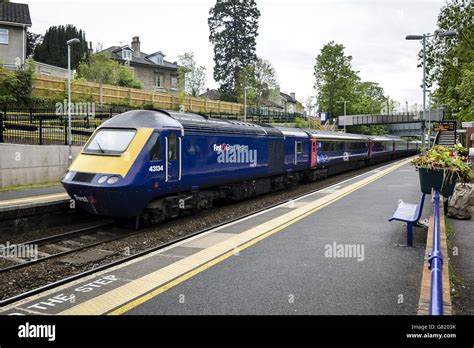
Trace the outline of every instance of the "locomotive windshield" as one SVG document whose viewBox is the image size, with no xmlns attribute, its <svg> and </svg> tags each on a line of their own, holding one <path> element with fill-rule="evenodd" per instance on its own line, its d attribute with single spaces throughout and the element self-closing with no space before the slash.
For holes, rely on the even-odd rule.
<svg viewBox="0 0 474 348">
<path fill-rule="evenodd" d="M 100 129 L 89 142 L 83 152 L 89 153 L 102 154 L 120 154 L 126 150 L 134 136 L 137 131 L 130 129 Z"/>
</svg>

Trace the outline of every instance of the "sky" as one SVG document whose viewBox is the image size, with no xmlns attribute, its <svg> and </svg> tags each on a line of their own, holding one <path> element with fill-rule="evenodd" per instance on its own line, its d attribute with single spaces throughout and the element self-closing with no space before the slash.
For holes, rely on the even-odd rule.
<svg viewBox="0 0 474 348">
<path fill-rule="evenodd" d="M 353 56 L 352 65 L 363 81 L 371 81 L 379 83 L 390 98 L 400 102 L 405 108 L 405 101 L 411 106 L 422 103 L 421 80 L 423 71 L 417 67 L 417 55 L 421 47 L 421 42 L 404 40 L 406 35 L 427 33 L 435 31 L 437 17 L 446 0 L 256 0 L 261 16 L 259 20 L 259 35 L 257 39 L 257 55 L 270 61 L 275 68 L 281 92 L 294 93 L 299 101 L 316 94 L 313 75 L 315 58 L 325 43 L 332 41 L 345 45 L 345 54 Z M 99 42 L 104 47 L 130 44 L 133 36 L 140 36 L 142 52 L 151 53 L 161 50 L 166 55 L 165 59 L 172 62 L 177 61 L 179 56 L 185 52 L 194 52 L 198 63 L 207 67 L 207 88 L 219 87 L 213 78 L 213 46 L 209 42 L 209 31 L 207 22 L 210 8 L 215 4 L 215 0 L 138 0 L 131 1 L 113 0 L 48 0 L 16 0 L 29 4 L 33 24 L 31 30 L 36 33 L 44 34 L 49 26 L 71 24 L 86 32 L 86 39 L 92 42 L 95 48 Z"/>
</svg>

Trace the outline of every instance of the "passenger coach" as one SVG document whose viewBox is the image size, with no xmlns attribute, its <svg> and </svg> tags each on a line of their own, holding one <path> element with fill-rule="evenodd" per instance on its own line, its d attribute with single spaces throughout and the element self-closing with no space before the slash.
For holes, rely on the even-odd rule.
<svg viewBox="0 0 474 348">
<path fill-rule="evenodd" d="M 135 110 L 118 115 L 103 123 L 94 133 L 70 167 L 62 181 L 67 192 L 76 202 L 78 207 L 94 214 L 121 217 L 136 217 L 138 224 L 140 220 L 153 223 L 176 215 L 183 211 L 194 211 L 211 207 L 215 200 L 224 199 L 238 200 L 293 186 L 303 180 L 309 181 L 332 174 L 361 167 L 369 163 L 383 161 L 412 153 L 415 144 L 398 138 L 380 137 L 280 127 L 253 123 L 209 118 L 201 115 L 157 110 Z"/>
</svg>

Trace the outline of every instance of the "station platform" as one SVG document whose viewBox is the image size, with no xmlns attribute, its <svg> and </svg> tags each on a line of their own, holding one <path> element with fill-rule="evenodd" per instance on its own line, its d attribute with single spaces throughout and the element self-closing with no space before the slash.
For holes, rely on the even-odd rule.
<svg viewBox="0 0 474 348">
<path fill-rule="evenodd" d="M 0 310 L 0 314 L 56 314 L 65 315 L 106 314 L 112 315 L 131 314 L 352 314 L 417 314 L 425 252 L 426 231 L 416 227 L 414 235 L 414 247 L 401 246 L 406 242 L 406 226 L 401 222 L 388 222 L 400 200 L 419 204 L 420 193 L 417 173 L 409 163 L 408 158 L 368 172 L 314 193 L 185 240 L 181 242 L 120 265 L 6 306 Z M 425 209 L 423 216 L 430 214 Z"/>
<path fill-rule="evenodd" d="M 68 201 L 69 197 L 61 185 L 53 186 L 40 188 L 22 189 L 0 192 L 0 217 L 3 212 L 9 212 L 13 210 L 18 210 L 34 208 L 55 204 L 60 204 Z"/>
</svg>

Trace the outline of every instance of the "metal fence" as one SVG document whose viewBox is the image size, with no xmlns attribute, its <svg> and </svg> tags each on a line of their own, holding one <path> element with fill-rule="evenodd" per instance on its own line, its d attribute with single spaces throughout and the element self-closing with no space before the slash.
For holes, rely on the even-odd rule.
<svg viewBox="0 0 474 348">
<path fill-rule="evenodd" d="M 35 109 L 19 108 L 15 109 L 7 108 L 3 108 L 0 112 L 0 142 L 39 145 L 68 145 L 67 132 L 68 119 L 67 112 L 62 112 L 55 109 Z M 126 108 L 116 107 L 110 108 L 103 108 L 92 113 L 86 110 L 80 113 L 74 112 L 71 115 L 71 139 L 72 145 L 83 145 L 95 130 L 104 120 L 127 110 Z"/>
<path fill-rule="evenodd" d="M 0 111 L 0 142 L 39 145 L 68 145 L 67 135 L 68 119 L 67 112 L 60 109 L 5 108 L 4 106 Z M 133 109 L 125 107 L 99 107 L 91 112 L 86 108 L 78 112 L 72 112 L 71 131 L 71 138 L 72 145 L 82 146 L 88 139 L 97 127 L 106 120 L 118 114 Z M 257 115 L 249 113 L 246 118 L 247 121 L 266 123 L 275 123 L 294 122 L 296 117 L 303 117 L 299 114 L 289 114 L 279 113 L 262 115 L 264 114 Z M 209 112 L 205 115 L 212 118 L 230 119 L 243 121 L 245 116 L 236 114 L 216 113 Z"/>
<path fill-rule="evenodd" d="M 442 280 L 443 258 L 441 250 L 440 233 L 440 194 L 438 190 L 435 190 L 434 199 L 434 218 L 433 241 L 432 250 L 428 261 L 429 263 L 429 268 L 431 272 L 430 306 L 429 315 L 443 315 L 443 293 Z"/>
</svg>

